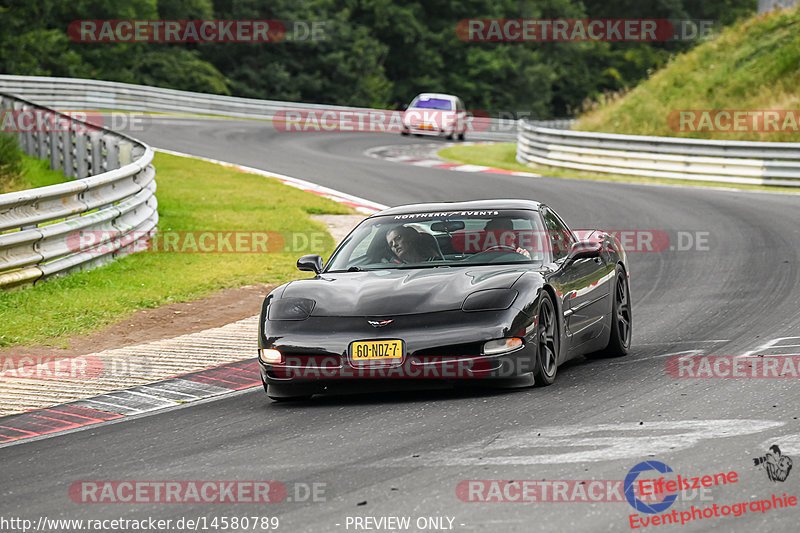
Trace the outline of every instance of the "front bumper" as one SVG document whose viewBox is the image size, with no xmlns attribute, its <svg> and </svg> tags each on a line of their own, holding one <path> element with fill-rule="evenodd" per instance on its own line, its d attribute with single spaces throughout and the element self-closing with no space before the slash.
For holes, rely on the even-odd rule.
<svg viewBox="0 0 800 533">
<path fill-rule="evenodd" d="M 530 359 L 528 344 L 516 350 L 505 354 L 486 356 L 477 356 L 422 358 L 406 357 L 400 364 L 353 364 L 345 355 L 337 357 L 287 356 L 284 364 L 270 364 L 259 360 L 263 378 L 268 383 L 302 382 L 351 379 L 412 379 L 451 380 L 489 378 L 504 378 L 518 376 L 533 370 L 532 366 L 527 364 Z"/>
<path fill-rule="evenodd" d="M 489 311 L 466 313 L 459 311 L 395 317 L 393 323 L 383 328 L 365 328 L 366 319 L 361 317 L 334 318 L 330 317 L 314 317 L 302 322 L 266 322 L 269 331 L 262 333 L 260 347 L 278 349 L 284 356 L 282 364 L 267 363 L 259 359 L 262 377 L 268 385 L 306 384 L 351 381 L 410 381 L 425 380 L 432 381 L 483 380 L 497 378 L 509 378 L 530 373 L 537 356 L 533 320 L 522 312 L 513 308 L 505 311 Z M 383 361 L 355 362 L 349 357 L 348 348 L 354 340 L 401 339 L 405 345 L 402 359 L 391 362 Z M 519 335 L 524 339 L 523 345 L 511 351 L 495 355 L 484 355 L 481 349 L 485 341 Z"/>
</svg>

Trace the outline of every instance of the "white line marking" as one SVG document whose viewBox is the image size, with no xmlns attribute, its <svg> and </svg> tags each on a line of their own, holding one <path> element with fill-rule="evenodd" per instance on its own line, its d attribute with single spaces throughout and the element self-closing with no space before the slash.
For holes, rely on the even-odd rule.
<svg viewBox="0 0 800 533">
<path fill-rule="evenodd" d="M 438 165 L 446 164 L 444 161 L 440 160 L 431 160 L 427 159 L 429 160 L 424 160 L 414 161 L 412 164 L 416 166 L 431 167 Z"/>
<path fill-rule="evenodd" d="M 466 165 L 462 165 L 454 167 L 450 167 L 450 170 L 460 171 L 467 172 L 478 172 L 491 169 L 492 167 L 464 164 Z"/>
<path fill-rule="evenodd" d="M 701 355 L 706 351 L 702 350 L 694 349 L 692 350 L 687 350 L 679 352 L 674 352 L 666 354 L 655 355 L 649 357 L 633 359 L 625 361 L 613 362 L 614 361 L 607 363 L 610 365 L 621 365 L 632 364 L 640 362 L 647 361 L 654 359 L 676 356 L 683 356 L 688 357 L 696 355 Z"/>
<path fill-rule="evenodd" d="M 675 341 L 655 343 L 636 343 L 636 346 L 664 346 L 682 344 L 688 344 L 711 343 L 719 343 L 730 342 L 730 340 L 723 340 L 719 339 L 717 340 L 701 340 L 679 341 Z"/>
<path fill-rule="evenodd" d="M 768 341 L 756 348 L 748 351 L 741 355 L 737 356 L 739 358 L 745 358 L 757 353 L 758 352 L 762 352 L 768 350 L 780 348 L 791 347 L 791 345 L 779 345 L 778 342 L 785 340 L 800 339 L 800 337 L 793 336 L 791 337 L 781 337 L 772 339 Z M 767 354 L 773 356 L 800 355 L 797 353 L 793 353 L 789 354 Z"/>
</svg>

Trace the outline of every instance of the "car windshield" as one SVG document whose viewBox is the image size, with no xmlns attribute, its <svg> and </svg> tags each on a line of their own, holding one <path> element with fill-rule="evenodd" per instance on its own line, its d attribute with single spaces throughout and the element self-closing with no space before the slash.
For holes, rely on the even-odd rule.
<svg viewBox="0 0 800 533">
<path fill-rule="evenodd" d="M 452 103 L 450 100 L 438 98 L 418 97 L 412 103 L 409 107 L 414 108 L 430 109 L 446 111 L 452 110 Z"/>
<path fill-rule="evenodd" d="M 540 224 L 537 212 L 525 210 L 492 210 L 488 211 L 466 211 L 423 213 L 371 217 L 358 226 L 342 243 L 329 261 L 326 272 L 386 269 L 449 267 L 485 265 L 490 264 L 543 263 L 543 251 L 547 248 L 539 241 L 546 236 Z"/>
</svg>

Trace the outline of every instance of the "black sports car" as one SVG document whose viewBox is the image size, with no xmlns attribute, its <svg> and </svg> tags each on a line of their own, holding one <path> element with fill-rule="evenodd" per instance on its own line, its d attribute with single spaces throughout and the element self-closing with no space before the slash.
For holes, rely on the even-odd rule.
<svg viewBox="0 0 800 533">
<path fill-rule="evenodd" d="M 266 393 L 273 399 L 301 399 L 332 388 L 338 383 L 369 380 L 420 380 L 501 379 L 521 385 L 549 385 L 554 381 L 558 365 L 576 356 L 619 356 L 627 354 L 631 338 L 631 310 L 626 255 L 616 238 L 599 230 L 573 233 L 555 212 L 544 204 L 520 200 L 486 200 L 469 202 L 417 204 L 386 209 L 366 219 L 341 242 L 325 266 L 320 255 L 301 256 L 297 264 L 300 270 L 315 272 L 315 277 L 280 285 L 264 299 L 259 324 L 259 362 Z"/>
</svg>

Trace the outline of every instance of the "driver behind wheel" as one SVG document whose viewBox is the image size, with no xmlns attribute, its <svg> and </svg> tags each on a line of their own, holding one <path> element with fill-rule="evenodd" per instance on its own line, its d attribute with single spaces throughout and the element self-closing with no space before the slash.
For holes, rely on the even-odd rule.
<svg viewBox="0 0 800 533">
<path fill-rule="evenodd" d="M 490 220 L 485 224 L 484 231 L 492 233 L 496 237 L 497 245 L 486 250 L 489 251 L 514 251 L 530 259 L 531 255 L 529 251 L 521 247 L 517 246 L 517 237 L 513 227 L 513 222 L 510 218 L 504 217 L 498 217 Z"/>
</svg>

